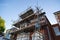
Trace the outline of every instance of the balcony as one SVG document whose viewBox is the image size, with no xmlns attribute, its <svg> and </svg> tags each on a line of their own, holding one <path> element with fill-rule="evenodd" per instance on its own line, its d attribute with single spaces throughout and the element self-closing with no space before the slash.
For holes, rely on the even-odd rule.
<svg viewBox="0 0 60 40">
<path fill-rule="evenodd" d="M 26 31 L 24 32 L 28 31 L 26 32 L 33 31 L 35 28 L 35 24 L 36 24 L 38 20 L 37 19 L 33 19 L 32 21 L 31 19 L 29 23 L 24 23 L 19 25 L 20 27 L 19 31 L 18 29 L 16 33 Z M 48 24 L 48 21 L 46 20 L 47 19 L 42 17 L 39 21 L 40 26 L 44 26 Z"/>
<path fill-rule="evenodd" d="M 31 23 L 27 23 L 21 26 L 20 29 L 20 30 L 25 29 L 33 28 L 35 25 L 37 21 L 37 19 L 34 19 L 29 22 Z M 47 23 L 46 19 L 41 19 L 43 20 L 39 20 L 39 24 L 42 26 L 47 25 Z"/>
<path fill-rule="evenodd" d="M 30 23 L 27 25 L 23 26 L 23 28 L 20 27 L 20 30 L 29 28 L 35 25 L 35 23 Z"/>
</svg>

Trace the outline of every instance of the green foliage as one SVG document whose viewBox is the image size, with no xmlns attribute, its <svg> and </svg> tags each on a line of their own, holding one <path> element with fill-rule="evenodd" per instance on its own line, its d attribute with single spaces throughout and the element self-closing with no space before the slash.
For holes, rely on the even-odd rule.
<svg viewBox="0 0 60 40">
<path fill-rule="evenodd" d="M 4 32 L 5 28 L 5 22 L 0 16 L 0 32 Z"/>
</svg>

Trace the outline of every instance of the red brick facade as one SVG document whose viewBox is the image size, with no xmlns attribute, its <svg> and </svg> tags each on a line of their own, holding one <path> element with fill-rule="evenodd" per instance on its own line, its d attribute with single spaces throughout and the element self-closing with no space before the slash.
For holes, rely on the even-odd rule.
<svg viewBox="0 0 60 40">
<path fill-rule="evenodd" d="M 43 36 L 41 36 L 43 39 L 40 40 L 60 40 L 60 36 L 59 33 L 60 33 L 60 27 L 59 27 L 59 24 L 54 24 L 54 25 L 52 25 L 50 23 L 46 16 L 45 16 L 45 12 L 43 12 L 42 14 L 39 14 L 39 16 L 41 16 L 41 18 L 39 20 L 40 29 L 37 31 L 42 34 L 41 35 L 43 35 Z M 13 35 L 14 36 L 14 38 L 12 39 L 17 40 L 17 35 L 24 32 L 24 33 L 31 33 L 29 34 L 29 40 L 32 40 L 33 38 L 32 36 L 37 30 L 35 30 L 35 24 L 36 22 L 35 22 L 37 17 L 37 15 L 33 14 L 29 16 L 27 16 L 28 14 L 25 14 L 25 15 L 21 16 L 23 18 L 22 21 L 20 21 L 14 24 L 15 27 L 21 28 L 20 30 L 16 31 L 11 34 L 15 34 L 15 35 Z M 25 25 L 26 27 L 23 27 L 21 28 L 21 26 L 24 22 L 29 22 L 27 23 L 27 26 Z M 32 20 L 32 19 L 35 20 L 33 22 L 32 21 L 30 22 L 30 20 Z M 29 11 L 27 13 L 30 13 L 32 10 L 30 10 L 30 12 Z M 14 39 L 16 35 L 16 39 Z M 54 28 L 54 27 L 57 27 L 57 28 Z M 56 32 L 58 32 L 57 34 Z M 57 37 L 56 35 L 58 35 Z M 26 17 L 26 18 L 25 17 Z M 39 37 L 40 37 L 40 36 Z"/>
</svg>

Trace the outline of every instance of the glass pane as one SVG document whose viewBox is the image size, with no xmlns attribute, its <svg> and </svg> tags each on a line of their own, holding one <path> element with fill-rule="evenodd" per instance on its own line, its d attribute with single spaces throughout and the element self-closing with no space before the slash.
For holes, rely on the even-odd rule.
<svg viewBox="0 0 60 40">
<path fill-rule="evenodd" d="M 29 34 L 27 34 L 21 33 L 23 34 L 19 34 L 17 37 L 17 40 L 29 40 Z"/>
<path fill-rule="evenodd" d="M 32 36 L 32 40 L 43 40 L 43 34 L 42 33 L 38 33 L 37 31 L 37 33 L 35 32 Z"/>
<path fill-rule="evenodd" d="M 58 27 L 53 27 L 54 31 L 56 35 L 56 36 L 60 35 L 60 32 Z"/>
</svg>

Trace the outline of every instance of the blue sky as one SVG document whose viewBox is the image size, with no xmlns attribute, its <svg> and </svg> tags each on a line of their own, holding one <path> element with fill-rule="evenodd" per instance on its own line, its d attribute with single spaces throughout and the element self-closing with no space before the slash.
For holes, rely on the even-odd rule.
<svg viewBox="0 0 60 40">
<path fill-rule="evenodd" d="M 18 14 L 19 15 L 23 14 L 20 12 L 22 12 L 27 9 L 27 8 L 31 6 L 32 8 L 36 8 L 34 7 L 37 6 L 37 0 L 0 0 L 0 16 L 5 20 L 6 24 L 5 25 L 6 29 L 10 29 L 12 27 L 13 21 L 17 20 L 19 18 Z M 60 0 L 38 0 L 38 6 L 44 9 L 42 10 L 46 12 L 46 15 L 49 20 L 51 24 L 53 24 L 57 23 L 53 13 L 60 10 Z"/>
</svg>

